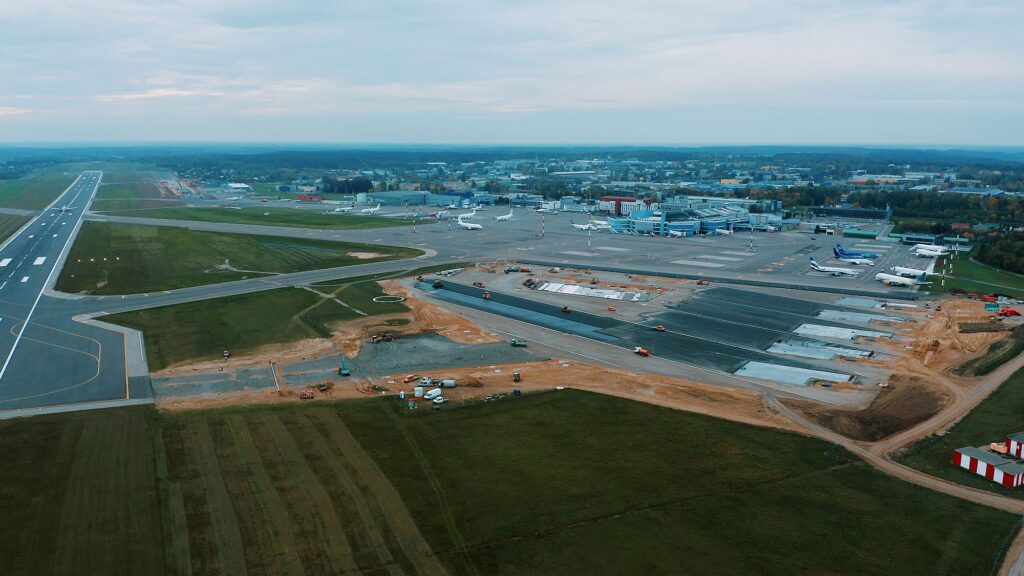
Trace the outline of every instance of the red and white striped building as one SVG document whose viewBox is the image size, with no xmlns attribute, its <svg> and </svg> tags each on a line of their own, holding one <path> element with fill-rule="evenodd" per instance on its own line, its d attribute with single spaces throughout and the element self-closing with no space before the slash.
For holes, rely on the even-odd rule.
<svg viewBox="0 0 1024 576">
<path fill-rule="evenodd" d="M 990 451 L 985 447 L 965 447 L 954 450 L 953 455 L 953 464 L 957 465 L 974 473 L 994 481 L 1008 488 L 1014 488 L 1024 484 L 1024 465 L 1001 455 Z"/>
<path fill-rule="evenodd" d="M 1020 458 L 1024 457 L 1024 432 L 1020 432 L 1009 435 L 1006 440 L 1006 446 L 1008 449 L 1010 454 L 1016 457 Z"/>
</svg>

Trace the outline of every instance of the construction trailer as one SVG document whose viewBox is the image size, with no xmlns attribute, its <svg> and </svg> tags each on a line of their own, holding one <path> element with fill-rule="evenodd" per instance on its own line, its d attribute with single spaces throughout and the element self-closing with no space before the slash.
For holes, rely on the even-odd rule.
<svg viewBox="0 0 1024 576">
<path fill-rule="evenodd" d="M 1018 432 L 1007 436 L 1006 444 L 1009 454 L 1018 458 L 1024 458 L 1024 432 Z"/>
<path fill-rule="evenodd" d="M 986 447 L 963 447 L 953 451 L 953 464 L 996 482 L 1008 488 L 1020 487 L 1024 481 L 1024 466 L 1019 462 L 1005 456 L 992 452 Z"/>
</svg>

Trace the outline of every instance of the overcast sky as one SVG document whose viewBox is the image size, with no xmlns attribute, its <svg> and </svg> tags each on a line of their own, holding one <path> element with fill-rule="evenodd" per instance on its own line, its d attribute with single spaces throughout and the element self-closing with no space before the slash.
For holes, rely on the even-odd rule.
<svg viewBox="0 0 1024 576">
<path fill-rule="evenodd" d="M 601 0 L 292 0 L 0 0 L 0 142 L 53 141 L 172 141 L 583 144 L 783 144 L 800 143 L 1024 145 L 1024 7 L 1019 0 L 774 0 L 605 1 Z"/>
</svg>

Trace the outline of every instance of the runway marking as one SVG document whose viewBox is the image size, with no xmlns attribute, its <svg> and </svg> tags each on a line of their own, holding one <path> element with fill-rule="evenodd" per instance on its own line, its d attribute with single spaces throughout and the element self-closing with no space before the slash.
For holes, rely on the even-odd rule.
<svg viewBox="0 0 1024 576">
<path fill-rule="evenodd" d="M 593 257 L 595 255 L 591 253 L 579 251 L 563 251 L 565 252 L 560 252 L 563 254 L 577 256 Z"/>
<path fill-rule="evenodd" d="M 712 260 L 717 260 L 729 262 L 738 262 L 744 260 L 741 258 L 725 256 L 706 255 L 702 255 L 699 257 Z"/>
<path fill-rule="evenodd" d="M 27 282 L 29 279 L 29 277 L 27 276 L 25 276 L 21 278 L 20 282 L 23 283 Z"/>
<path fill-rule="evenodd" d="M 1 289 L 6 286 L 7 282 L 5 281 L 1 284 L 0 285 L 0 289 Z"/>
<path fill-rule="evenodd" d="M 53 234 L 52 237 L 55 238 L 59 235 L 57 234 Z"/>
<path fill-rule="evenodd" d="M 615 251 L 619 252 L 623 251 L 627 251 L 630 249 L 625 248 L 615 247 L 596 247 L 595 250 Z"/>
<path fill-rule="evenodd" d="M 38 257 L 34 260 L 33 265 L 37 266 L 42 264 L 46 261 L 46 257 Z"/>
<path fill-rule="evenodd" d="M 673 264 L 696 266 L 702 267 L 719 268 L 727 266 L 721 263 L 707 262 L 703 261 L 685 260 L 677 260 L 669 262 Z"/>
<path fill-rule="evenodd" d="M 5 258 L 1 260 L 0 261 L 0 267 L 5 267 L 9 265 L 12 260 L 11 258 Z"/>
<path fill-rule="evenodd" d="M 720 254 L 727 254 L 735 256 L 740 256 L 749 257 L 753 255 L 750 251 L 721 251 Z"/>
</svg>

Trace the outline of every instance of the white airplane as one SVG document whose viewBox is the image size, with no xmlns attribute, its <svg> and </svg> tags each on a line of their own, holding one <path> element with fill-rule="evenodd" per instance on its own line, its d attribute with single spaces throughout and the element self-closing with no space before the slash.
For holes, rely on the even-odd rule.
<svg viewBox="0 0 1024 576">
<path fill-rule="evenodd" d="M 447 217 L 449 213 L 449 209 L 439 211 L 429 214 L 430 218 L 441 219 Z"/>
<path fill-rule="evenodd" d="M 339 207 L 334 209 L 333 212 L 338 213 L 343 213 L 352 211 L 354 208 L 354 206 L 345 206 L 343 207 Z"/>
<path fill-rule="evenodd" d="M 579 230 L 589 231 L 598 230 L 597 226 L 591 223 L 583 224 L 576 224 L 570 220 L 570 223 L 572 227 Z"/>
<path fill-rule="evenodd" d="M 67 212 L 72 210 L 76 207 L 69 205 L 64 205 L 57 209 L 60 212 Z"/>
<path fill-rule="evenodd" d="M 598 220 L 591 216 L 590 219 L 590 224 L 594 225 L 597 230 L 611 230 L 611 227 L 607 220 Z"/>
<path fill-rule="evenodd" d="M 240 200 L 243 198 L 240 196 L 235 196 L 225 199 L 228 201 L 235 201 Z"/>
<path fill-rule="evenodd" d="M 915 285 L 930 284 L 927 282 L 923 282 L 918 278 L 908 278 L 901 276 L 884 273 L 877 273 L 874 278 L 886 285 L 891 286 L 899 286 L 910 287 Z"/>
<path fill-rule="evenodd" d="M 915 255 L 919 257 L 932 258 L 937 258 L 942 256 L 946 256 L 948 253 L 946 252 L 929 250 L 921 248 L 918 248 L 913 251 Z"/>
<path fill-rule="evenodd" d="M 459 226 L 465 229 L 470 230 L 479 230 L 483 228 L 481 224 L 468 223 L 462 219 L 468 215 L 462 215 L 457 218 L 457 222 Z"/>
<path fill-rule="evenodd" d="M 359 211 L 363 214 L 368 214 L 368 215 L 377 213 L 381 208 L 381 203 L 377 203 L 379 204 L 376 207 L 372 208 L 366 208 Z"/>
<path fill-rule="evenodd" d="M 549 213 L 556 213 L 557 211 L 552 209 L 544 208 L 539 208 L 535 210 L 538 213 L 548 214 Z"/>
<path fill-rule="evenodd" d="M 495 220 L 500 222 L 512 220 L 511 219 L 513 215 L 513 209 L 510 209 L 510 212 L 506 215 L 497 216 L 496 215 Z"/>
<path fill-rule="evenodd" d="M 670 237 L 679 238 L 683 237 L 685 236 L 684 232 L 676 230 L 670 230 L 668 233 Z"/>
<path fill-rule="evenodd" d="M 946 253 L 949 251 L 949 247 L 943 245 L 923 244 L 916 244 L 910 249 L 913 251 L 920 250 L 924 250 L 932 252 Z"/>
<path fill-rule="evenodd" d="M 850 268 L 834 267 L 822 266 L 817 263 L 813 257 L 810 261 L 811 268 L 816 271 L 830 274 L 834 276 L 857 276 L 860 271 Z"/>
<path fill-rule="evenodd" d="M 896 266 L 894 266 L 890 269 L 898 275 L 908 277 L 926 277 L 930 275 L 940 275 L 939 273 L 931 272 L 925 270 Z"/>
<path fill-rule="evenodd" d="M 457 216 L 457 219 L 468 218 L 472 218 L 476 216 L 477 210 L 475 207 L 471 212 L 462 214 Z"/>
<path fill-rule="evenodd" d="M 724 236 L 731 235 L 734 233 L 730 230 L 721 228 L 719 228 L 707 234 L 710 236 Z"/>
</svg>

